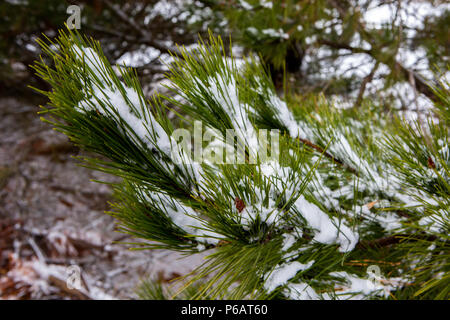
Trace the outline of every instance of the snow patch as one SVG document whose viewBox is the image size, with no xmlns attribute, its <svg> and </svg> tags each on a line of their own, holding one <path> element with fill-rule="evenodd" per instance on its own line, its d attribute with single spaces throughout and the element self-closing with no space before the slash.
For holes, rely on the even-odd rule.
<svg viewBox="0 0 450 320">
<path fill-rule="evenodd" d="M 264 285 L 265 289 L 269 292 L 271 292 L 279 286 L 283 285 L 289 280 L 295 276 L 299 271 L 303 271 L 308 269 L 314 264 L 314 260 L 304 264 L 300 263 L 296 261 L 292 262 L 276 267 L 267 279 Z"/>
</svg>

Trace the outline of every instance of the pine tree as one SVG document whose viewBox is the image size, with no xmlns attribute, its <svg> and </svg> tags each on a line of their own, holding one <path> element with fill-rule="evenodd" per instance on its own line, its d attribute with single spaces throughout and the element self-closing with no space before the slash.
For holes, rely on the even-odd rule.
<svg viewBox="0 0 450 320">
<path fill-rule="evenodd" d="M 152 57 L 141 63 L 136 63 L 137 71 L 141 79 L 145 79 L 145 84 L 149 84 L 163 72 L 157 56 L 166 55 L 170 49 L 175 49 L 173 43 L 188 45 L 195 43 L 197 38 L 197 34 L 207 34 L 207 30 L 202 26 L 202 18 L 209 12 L 202 12 L 203 5 L 193 1 L 171 1 L 170 5 L 164 0 L 135 0 L 131 1 L 115 0 L 72 1 L 48 0 L 39 1 L 0 1 L 0 14 L 2 18 L 0 25 L 0 83 L 3 95 L 26 97 L 36 93 L 27 89 L 26 85 L 30 84 L 41 89 L 48 89 L 39 78 L 32 78 L 33 74 L 26 67 L 39 57 L 40 51 L 35 40 L 44 34 L 50 37 L 56 36 L 59 28 L 66 22 L 69 16 L 67 10 L 70 5 L 77 5 L 80 9 L 81 27 L 84 33 L 108 45 L 103 47 L 105 55 L 111 63 L 120 63 L 121 59 L 128 54 L 152 50 Z M 169 13 L 165 10 L 170 6 Z"/>
<path fill-rule="evenodd" d="M 382 2 L 374 0 L 359 0 L 355 1 L 341 0 L 289 0 L 283 1 L 255 0 L 205 1 L 215 12 L 222 13 L 225 21 L 213 30 L 220 32 L 226 24 L 236 41 L 247 51 L 257 52 L 268 66 L 274 80 L 280 84 L 287 79 L 291 85 L 291 89 L 301 93 L 310 92 L 321 92 L 357 107 L 363 104 L 364 98 L 377 99 L 392 108 L 394 104 L 398 107 L 408 108 L 410 104 L 416 104 L 417 108 L 422 107 L 428 100 L 437 101 L 438 99 L 426 83 L 438 78 L 436 69 L 446 69 L 450 55 L 448 42 L 450 10 L 445 4 L 438 1 L 400 1 Z M 284 73 L 288 73 L 289 77 L 283 77 Z"/>
<path fill-rule="evenodd" d="M 433 89 L 440 98 L 435 102 L 442 115 L 440 119 L 430 118 L 427 123 L 412 123 L 381 113 L 376 104 L 361 110 L 337 108 L 322 96 L 304 98 L 287 94 L 282 100 L 278 95 L 268 71 L 257 59 L 249 57 L 238 65 L 232 55 L 227 58 L 222 40 L 213 36 L 193 49 L 180 48 L 167 74 L 173 96 L 157 94 L 149 100 L 145 98 L 134 70 L 121 66 L 110 66 L 98 42 L 71 31 L 61 32 L 55 42 L 48 39 L 38 41 L 43 51 L 53 61 L 50 65 L 43 59 L 34 65 L 37 75 L 50 84 L 51 91 L 39 91 L 49 98 L 49 107 L 42 107 L 47 121 L 69 137 L 74 144 L 103 157 L 80 159 L 85 166 L 123 177 L 122 182 L 112 184 L 116 199 L 111 215 L 116 218 L 121 231 L 146 241 L 144 245 L 135 243 L 141 249 L 168 249 L 190 254 L 209 251 L 205 263 L 184 279 L 182 290 L 171 292 L 151 282 L 143 284 L 141 293 L 144 298 L 238 299 L 339 299 L 428 298 L 448 299 L 450 286 L 449 269 L 450 157 L 448 133 L 448 84 Z M 177 115 L 177 120 L 168 120 L 168 109 Z M 235 134 L 228 140 L 230 129 Z"/>
</svg>

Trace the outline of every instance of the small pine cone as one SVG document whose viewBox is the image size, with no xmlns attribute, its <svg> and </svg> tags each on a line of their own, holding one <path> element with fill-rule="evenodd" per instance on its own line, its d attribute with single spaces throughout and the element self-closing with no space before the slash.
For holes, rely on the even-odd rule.
<svg viewBox="0 0 450 320">
<path fill-rule="evenodd" d="M 237 197 L 235 199 L 235 204 L 236 208 L 240 214 L 244 209 L 245 207 L 245 203 L 242 200 Z"/>
</svg>

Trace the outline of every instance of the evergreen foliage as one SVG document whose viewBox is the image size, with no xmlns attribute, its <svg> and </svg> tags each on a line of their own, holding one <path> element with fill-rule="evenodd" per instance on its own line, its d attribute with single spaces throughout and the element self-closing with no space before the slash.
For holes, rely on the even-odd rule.
<svg viewBox="0 0 450 320">
<path fill-rule="evenodd" d="M 280 98 L 267 71 L 256 59 L 248 58 L 238 65 L 235 59 L 226 57 L 222 40 L 212 35 L 194 49 L 180 48 L 167 75 L 175 98 L 157 94 L 150 101 L 145 98 L 134 70 L 121 66 L 110 66 L 98 42 L 71 31 L 61 32 L 55 42 L 48 39 L 38 41 L 46 56 L 52 59 L 51 64 L 42 59 L 34 65 L 35 72 L 52 87 L 51 91 L 40 91 L 49 98 L 49 106 L 42 108 L 47 120 L 80 147 L 106 157 L 108 161 L 98 158 L 80 159 L 86 166 L 122 177 L 124 181 L 113 185 L 117 201 L 111 214 L 117 219 L 121 231 L 147 241 L 145 245 L 135 244 L 140 249 L 164 248 L 191 254 L 207 250 L 209 254 L 202 265 L 184 280 L 182 290 L 169 292 L 155 284 L 145 284 L 140 293 L 145 298 L 242 299 L 267 299 L 428 298 L 449 299 L 449 267 L 450 161 L 448 119 L 448 85 L 437 88 L 439 98 L 435 103 L 442 117 L 428 119 L 428 123 L 412 123 L 381 113 L 375 104 L 369 104 L 363 109 L 344 110 L 337 108 L 322 96 L 299 97 L 293 94 Z M 259 151 L 268 151 L 269 145 L 256 139 L 259 128 L 279 131 L 279 157 L 261 158 Z M 216 137 L 193 147 L 190 138 L 174 139 L 175 124 L 192 134 L 199 119 L 203 130 Z M 220 151 L 234 148 L 243 152 L 242 163 L 226 164 L 227 156 Z M 190 151 L 203 146 L 203 161 L 197 161 Z M 167 117 L 167 107 L 179 116 L 176 123 Z M 233 140 L 221 139 L 232 128 L 237 135 Z M 380 274 L 368 274 L 374 267 L 380 270 Z M 182 148 L 183 142 L 191 148 Z"/>
</svg>

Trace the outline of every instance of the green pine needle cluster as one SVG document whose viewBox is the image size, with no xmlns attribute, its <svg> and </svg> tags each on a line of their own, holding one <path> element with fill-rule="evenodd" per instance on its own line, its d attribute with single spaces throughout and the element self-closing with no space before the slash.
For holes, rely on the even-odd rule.
<svg viewBox="0 0 450 320">
<path fill-rule="evenodd" d="M 167 74 L 173 96 L 156 95 L 150 100 L 145 98 L 135 72 L 123 66 L 110 66 L 98 42 L 71 31 L 61 31 L 57 40 L 44 39 L 39 41 L 45 55 L 52 59 L 51 65 L 42 60 L 33 66 L 37 74 L 51 85 L 52 90 L 42 93 L 49 98 L 48 107 L 43 107 L 44 119 L 70 138 L 74 144 L 101 157 L 80 159 L 85 166 L 121 177 L 123 182 L 112 184 L 117 200 L 111 213 L 117 220 L 120 230 L 146 241 L 134 245 L 141 249 L 169 249 L 191 254 L 208 250 L 204 264 L 179 281 L 183 284 L 170 292 L 156 283 L 144 283 L 139 293 L 144 298 L 234 299 L 335 299 L 362 298 L 366 299 L 449 298 L 449 268 L 450 160 L 448 120 L 448 89 L 440 88 L 441 101 L 435 103 L 443 116 L 425 124 L 411 123 L 380 113 L 375 105 L 359 110 L 340 110 L 320 96 L 302 97 L 291 95 L 280 98 L 266 70 L 257 60 L 248 57 L 238 65 L 236 58 L 226 56 L 222 40 L 212 35 L 194 49 L 181 48 Z M 221 133 L 197 146 L 205 149 L 209 146 L 217 161 L 205 158 L 199 163 L 172 136 L 177 130 L 167 116 L 167 108 L 179 116 L 175 123 L 194 134 L 196 120 L 200 121 L 203 132 Z M 276 130 L 279 134 L 279 158 L 261 158 L 257 150 L 269 148 L 269 144 L 255 145 L 254 138 L 258 129 Z M 241 163 L 227 164 L 217 146 L 239 149 L 243 155 Z M 374 265 L 382 272 L 375 279 L 368 272 Z M 223 138 L 231 128 L 237 135 L 230 141 Z M 193 149 L 191 141 L 182 141 Z"/>
</svg>

